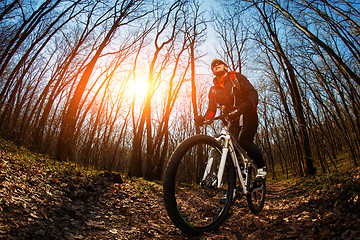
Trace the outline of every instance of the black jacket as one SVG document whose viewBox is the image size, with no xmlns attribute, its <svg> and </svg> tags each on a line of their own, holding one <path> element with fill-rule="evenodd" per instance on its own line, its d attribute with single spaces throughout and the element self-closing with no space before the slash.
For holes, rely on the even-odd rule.
<svg viewBox="0 0 360 240">
<path fill-rule="evenodd" d="M 247 78 L 243 75 L 237 72 L 231 71 L 224 78 L 224 84 L 222 87 L 219 83 L 219 78 L 217 77 L 214 78 L 214 86 L 211 87 L 209 93 L 209 104 L 208 109 L 205 115 L 206 118 L 209 119 L 214 117 L 218 106 L 225 106 L 225 111 L 230 112 L 236 109 L 238 109 L 244 113 L 250 111 L 255 111 L 258 103 L 258 96 L 257 92 Z M 236 77 L 240 86 L 236 85 L 236 81 L 232 80 L 236 75 Z"/>
</svg>

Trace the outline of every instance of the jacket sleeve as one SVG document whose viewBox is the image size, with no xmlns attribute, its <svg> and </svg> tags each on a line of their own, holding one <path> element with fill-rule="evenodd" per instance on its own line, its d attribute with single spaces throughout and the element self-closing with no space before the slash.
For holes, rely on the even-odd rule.
<svg viewBox="0 0 360 240">
<path fill-rule="evenodd" d="M 206 112 L 204 117 L 207 119 L 210 119 L 214 117 L 216 113 L 217 109 L 217 105 L 215 99 L 215 88 L 213 87 L 211 87 L 209 93 L 209 103 L 208 108 Z"/>
<path fill-rule="evenodd" d="M 253 86 L 247 78 L 243 75 L 239 73 L 237 73 L 237 77 L 239 81 L 241 86 L 240 86 L 244 92 L 247 96 L 247 97 L 250 101 L 252 105 L 256 108 L 258 103 L 258 94 L 254 87 Z"/>
</svg>

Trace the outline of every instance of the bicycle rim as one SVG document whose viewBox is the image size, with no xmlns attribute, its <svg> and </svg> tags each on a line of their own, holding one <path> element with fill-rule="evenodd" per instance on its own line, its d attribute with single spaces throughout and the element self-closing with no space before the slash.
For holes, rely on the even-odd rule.
<svg viewBox="0 0 360 240">
<path fill-rule="evenodd" d="M 235 186 L 234 170 L 230 166 L 230 160 L 226 165 L 222 182 L 220 188 L 216 188 L 218 167 L 221 157 L 221 145 L 213 138 L 203 135 L 196 135 L 182 143 L 172 156 L 166 173 L 165 182 L 173 182 L 170 184 L 171 191 L 164 186 L 165 203 L 170 217 L 178 228 L 184 232 L 193 235 L 201 234 L 202 232 L 214 230 L 224 221 L 231 205 L 231 200 L 233 196 L 233 190 Z M 205 168 L 208 161 L 213 161 L 212 167 L 203 180 Z M 169 194 L 173 196 L 167 198 Z"/>
</svg>

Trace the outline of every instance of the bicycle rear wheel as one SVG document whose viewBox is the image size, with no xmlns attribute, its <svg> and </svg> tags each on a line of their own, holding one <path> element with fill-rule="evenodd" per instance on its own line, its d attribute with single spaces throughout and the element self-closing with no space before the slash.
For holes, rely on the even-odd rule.
<svg viewBox="0 0 360 240">
<path fill-rule="evenodd" d="M 221 223 L 225 220 L 229 211 L 233 197 L 235 185 L 235 174 L 232 162 L 228 156 L 225 168 L 224 175 L 222 181 L 222 187 L 217 188 L 217 176 L 218 168 L 221 157 L 222 148 L 221 144 L 211 137 L 206 135 L 195 135 L 182 142 L 173 153 L 170 159 L 165 173 L 164 182 L 164 200 L 166 209 L 169 216 L 173 223 L 183 232 L 190 235 L 199 235 L 205 232 L 213 230 L 219 227 Z M 208 161 L 213 161 L 212 166 L 204 180 L 205 167 Z"/>
<path fill-rule="evenodd" d="M 256 174 L 256 170 L 254 167 L 250 166 L 248 170 L 248 182 L 248 186 L 250 186 L 249 191 L 247 195 L 247 200 L 249 208 L 255 214 L 259 212 L 263 209 L 265 201 L 266 189 L 265 179 L 259 180 L 255 180 Z"/>
</svg>

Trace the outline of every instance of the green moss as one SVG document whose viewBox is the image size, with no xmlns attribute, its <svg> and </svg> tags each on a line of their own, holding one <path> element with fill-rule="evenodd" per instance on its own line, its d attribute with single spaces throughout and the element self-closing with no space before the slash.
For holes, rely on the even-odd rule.
<svg viewBox="0 0 360 240">
<path fill-rule="evenodd" d="M 75 175 L 87 177 L 93 177 L 99 174 L 99 171 L 94 170 L 94 169 L 82 166 L 69 161 L 65 162 L 60 162 L 55 159 L 43 154 L 35 153 L 24 147 L 23 146 L 19 147 L 11 141 L 0 139 L 0 161 L 15 161 L 19 168 L 24 171 L 36 171 L 55 172 L 61 175 Z"/>
</svg>

